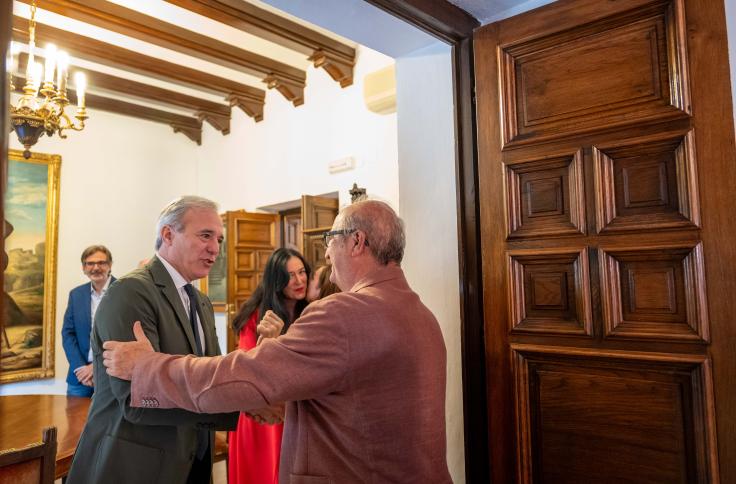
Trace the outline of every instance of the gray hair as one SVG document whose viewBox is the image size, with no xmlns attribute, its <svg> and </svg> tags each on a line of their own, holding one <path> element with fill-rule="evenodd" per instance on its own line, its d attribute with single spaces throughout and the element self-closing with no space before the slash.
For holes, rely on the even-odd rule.
<svg viewBox="0 0 736 484">
<path fill-rule="evenodd" d="M 342 219 L 342 228 L 360 230 L 366 234 L 368 248 L 378 262 L 384 265 L 393 262 L 400 264 L 403 258 L 406 241 L 403 221 L 387 203 L 376 200 L 360 200 L 344 208 L 340 215 Z"/>
<path fill-rule="evenodd" d="M 214 202 L 208 199 L 197 196 L 187 195 L 176 199 L 171 202 L 163 209 L 159 215 L 156 226 L 156 234 L 155 249 L 158 250 L 161 246 L 163 242 L 161 233 L 164 226 L 168 226 L 177 232 L 181 232 L 184 228 L 182 221 L 186 213 L 191 209 L 197 209 L 212 210 L 218 213 L 218 205 Z"/>
</svg>

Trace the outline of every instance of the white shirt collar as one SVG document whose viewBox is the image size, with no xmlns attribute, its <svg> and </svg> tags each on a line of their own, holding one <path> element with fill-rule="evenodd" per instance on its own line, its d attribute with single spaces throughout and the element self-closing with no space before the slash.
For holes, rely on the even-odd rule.
<svg viewBox="0 0 736 484">
<path fill-rule="evenodd" d="M 105 284 L 102 289 L 100 295 L 104 295 L 108 288 L 110 284 L 111 280 L 111 275 L 108 275 L 108 277 Z M 95 290 L 94 286 L 91 282 L 90 287 L 91 293 L 94 295 L 98 293 Z"/>
<path fill-rule="evenodd" d="M 157 256 L 164 266 L 171 277 L 174 283 L 177 290 L 183 288 L 186 284 L 190 283 L 161 255 L 157 253 Z"/>
</svg>

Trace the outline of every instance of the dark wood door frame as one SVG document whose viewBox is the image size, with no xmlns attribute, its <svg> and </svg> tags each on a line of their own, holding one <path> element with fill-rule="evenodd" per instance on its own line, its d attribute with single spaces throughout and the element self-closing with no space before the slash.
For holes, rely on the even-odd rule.
<svg viewBox="0 0 736 484">
<path fill-rule="evenodd" d="M 455 108 L 457 215 L 458 219 L 463 382 L 465 458 L 466 482 L 489 482 L 486 387 L 485 382 L 485 354 L 482 300 L 476 129 L 472 35 L 479 22 L 462 10 L 447 2 L 428 2 L 424 0 L 364 0 L 375 6 L 434 36 L 452 47 L 452 53 Z M 0 216 L 3 215 L 7 161 L 8 129 L 8 97 L 4 63 L 2 63 L 0 81 L 0 180 Z M 3 60 L 11 34 L 12 2 L 4 2 L 0 14 L 0 53 Z"/>
<path fill-rule="evenodd" d="M 488 429 L 485 361 L 484 327 L 482 305 L 482 294 L 477 157 L 474 66 L 473 61 L 473 30 L 480 25 L 478 21 L 456 6 L 444 1 L 408 0 L 364 0 L 375 6 L 434 36 L 452 47 L 453 78 L 455 109 L 457 218 L 458 222 L 461 319 L 461 335 L 465 456 L 465 474 L 467 483 L 490 483 L 488 447 Z"/>
</svg>

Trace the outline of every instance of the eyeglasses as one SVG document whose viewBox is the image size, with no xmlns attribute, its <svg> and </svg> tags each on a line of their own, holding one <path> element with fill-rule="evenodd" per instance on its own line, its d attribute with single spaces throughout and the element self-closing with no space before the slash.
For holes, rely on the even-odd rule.
<svg viewBox="0 0 736 484">
<path fill-rule="evenodd" d="M 322 235 L 325 247 L 329 246 L 330 242 L 335 237 L 339 235 L 348 235 L 354 233 L 359 229 L 342 229 L 340 230 L 336 230 L 324 232 Z M 369 246 L 367 238 L 364 242 L 365 246 Z"/>
<path fill-rule="evenodd" d="M 91 268 L 95 266 L 104 267 L 109 265 L 109 261 L 84 261 L 84 266 L 88 268 Z"/>
</svg>

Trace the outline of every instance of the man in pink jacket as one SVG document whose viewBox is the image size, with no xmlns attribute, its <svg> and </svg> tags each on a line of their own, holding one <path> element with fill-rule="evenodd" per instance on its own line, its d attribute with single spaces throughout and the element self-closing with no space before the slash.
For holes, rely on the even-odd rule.
<svg viewBox="0 0 736 484">
<path fill-rule="evenodd" d="M 109 375 L 131 381 L 131 406 L 154 408 L 182 408 L 197 412 L 251 411 L 287 402 L 280 468 L 280 483 L 386 483 L 451 483 L 446 461 L 445 407 L 446 352 L 440 328 L 434 316 L 411 290 L 400 267 L 405 245 L 403 223 L 386 203 L 364 200 L 343 209 L 334 222 L 332 231 L 325 233 L 326 255 L 333 267 L 331 280 L 344 291 L 311 304 L 283 337 L 264 339 L 262 344 L 249 352 L 237 351 L 223 357 L 197 358 L 154 353 L 138 323 L 134 329 L 137 342 L 105 342 L 104 359 Z M 269 328 L 258 328 L 266 334 Z"/>
</svg>

